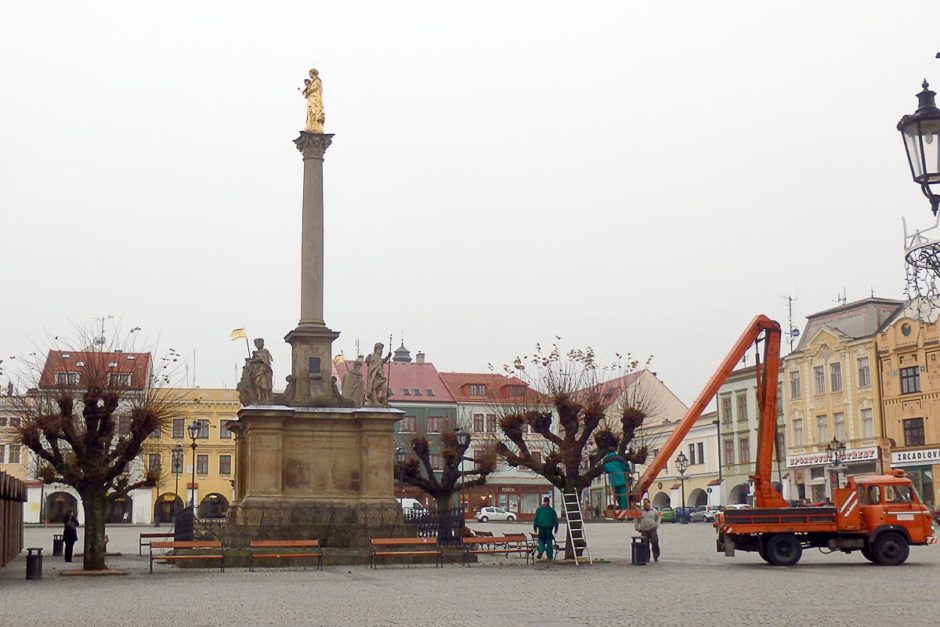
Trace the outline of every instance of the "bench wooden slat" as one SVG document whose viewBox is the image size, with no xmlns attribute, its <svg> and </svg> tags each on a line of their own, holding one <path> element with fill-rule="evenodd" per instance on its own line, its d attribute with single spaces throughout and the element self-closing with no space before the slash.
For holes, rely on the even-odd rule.
<svg viewBox="0 0 940 627">
<path fill-rule="evenodd" d="M 426 538 L 408 537 L 406 538 L 371 538 L 370 567 L 375 568 L 375 557 L 382 557 L 386 558 L 408 556 L 437 556 L 437 565 L 442 567 L 443 550 L 439 545 L 437 538 Z M 377 547 L 386 548 L 402 547 L 406 549 L 412 548 L 412 550 L 386 551 L 377 551 Z M 429 547 L 423 550 L 413 550 L 418 547 Z"/>
<path fill-rule="evenodd" d="M 438 542 L 437 538 L 432 538 L 428 537 L 426 538 L 375 538 L 371 539 L 371 543 L 376 546 L 390 546 L 399 545 L 403 546 L 412 545 L 428 545 L 426 544 L 436 545 Z"/>
<path fill-rule="evenodd" d="M 181 541 L 179 542 L 157 542 L 151 543 L 151 548 L 193 549 L 208 548 L 222 548 L 222 541 Z"/>
<path fill-rule="evenodd" d="M 278 558 L 282 559 L 303 558 L 318 558 L 317 569 L 322 570 L 323 553 L 318 539 L 304 539 L 286 540 L 270 539 L 266 540 L 249 540 L 248 565 L 249 571 L 253 571 L 253 560 L 257 558 Z M 318 549 L 317 553 L 307 552 L 265 552 L 266 549 L 310 549 L 313 548 Z M 259 549 L 264 552 L 258 552 Z"/>
<path fill-rule="evenodd" d="M 199 555 L 164 555 L 155 557 L 158 560 L 174 560 L 197 559 L 223 559 L 224 555 L 212 554 L 201 554 Z"/>
<path fill-rule="evenodd" d="M 319 547 L 319 540 L 313 539 L 315 540 L 249 540 L 249 548 L 277 548 L 300 547 L 304 548 L 309 547 Z"/>
<path fill-rule="evenodd" d="M 176 560 L 189 560 L 193 559 L 216 560 L 220 560 L 220 568 L 224 573 L 224 547 L 222 541 L 212 540 L 200 540 L 196 541 L 162 542 L 154 542 L 150 543 L 150 573 L 153 573 L 153 563 L 155 558 L 161 560 L 169 561 Z M 204 550 L 212 550 L 208 553 L 202 552 L 194 554 L 176 555 L 160 555 L 154 556 L 153 549 L 181 549 Z"/>
</svg>

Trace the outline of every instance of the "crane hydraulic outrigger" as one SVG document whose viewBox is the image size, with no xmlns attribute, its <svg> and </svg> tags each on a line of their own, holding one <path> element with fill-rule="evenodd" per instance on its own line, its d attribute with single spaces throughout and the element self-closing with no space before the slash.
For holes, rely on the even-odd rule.
<svg viewBox="0 0 940 627">
<path fill-rule="evenodd" d="M 849 553 L 859 549 L 869 561 L 889 565 L 904 563 L 908 555 L 909 545 L 935 544 L 929 510 L 920 501 L 909 479 L 899 470 L 887 475 L 849 477 L 847 484 L 834 490 L 834 507 L 792 507 L 772 485 L 771 476 L 776 435 L 776 405 L 780 359 L 781 328 L 778 323 L 763 315 L 758 315 L 749 324 L 640 478 L 627 493 L 628 509 L 609 512 L 616 518 L 629 518 L 660 472 L 751 345 L 763 342 L 763 359 L 756 364 L 758 414 L 757 451 L 754 473 L 749 477 L 753 485 L 754 507 L 720 512 L 716 516 L 715 528 L 718 532 L 718 550 L 732 557 L 735 550 L 757 551 L 765 561 L 777 565 L 792 565 L 799 561 L 804 547 L 817 547 Z"/>
</svg>

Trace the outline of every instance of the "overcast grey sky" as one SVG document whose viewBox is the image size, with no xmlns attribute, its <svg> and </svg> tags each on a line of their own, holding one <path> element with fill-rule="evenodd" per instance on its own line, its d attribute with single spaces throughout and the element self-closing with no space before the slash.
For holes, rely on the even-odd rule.
<svg viewBox="0 0 940 627">
<path fill-rule="evenodd" d="M 903 278 L 901 219 L 928 224 L 930 208 L 910 179 L 895 123 L 912 109 L 924 75 L 940 84 L 940 1 L 918 2 L 738 2 L 602 3 L 542 2 L 212 2 L 110 3 L 4 2 L 0 8 L 0 115 L 0 264 L 4 296 L 0 314 L 0 358 L 30 352 L 34 344 L 106 313 L 197 360 L 197 385 L 232 387 L 245 344 L 227 339 L 236 326 L 269 340 L 278 382 L 289 372 L 289 348 L 281 339 L 299 317 L 299 238 L 302 162 L 292 143 L 304 121 L 304 101 L 296 90 L 311 65 L 320 69 L 329 132 L 337 134 L 326 156 L 326 322 L 342 334 L 334 348 L 351 356 L 358 338 L 364 347 L 393 333 L 444 370 L 481 370 L 561 334 L 567 346 L 591 344 L 606 358 L 616 351 L 655 355 L 654 371 L 689 404 L 750 318 L 761 311 L 786 322 L 785 294 L 794 295 L 799 316 L 833 306 L 844 286 L 850 301 L 868 296 L 902 297 Z"/>
</svg>

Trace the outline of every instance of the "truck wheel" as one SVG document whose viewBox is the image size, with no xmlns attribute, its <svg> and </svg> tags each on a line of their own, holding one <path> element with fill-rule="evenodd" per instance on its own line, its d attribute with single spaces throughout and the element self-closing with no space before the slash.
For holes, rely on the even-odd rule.
<svg viewBox="0 0 940 627">
<path fill-rule="evenodd" d="M 887 532 L 879 535 L 872 547 L 872 553 L 877 564 L 882 565 L 899 565 L 905 562 L 909 554 L 909 546 L 905 537 L 899 533 L 891 532 Z"/>
<path fill-rule="evenodd" d="M 765 546 L 764 550 L 767 556 L 767 561 L 773 565 L 782 566 L 790 566 L 795 564 L 800 560 L 802 553 L 802 546 L 794 534 L 777 534 L 770 537 Z"/>
<path fill-rule="evenodd" d="M 768 563 L 772 563 L 770 559 L 767 554 L 765 547 L 762 544 L 758 550 L 758 552 L 760 556 L 764 561 Z"/>
<path fill-rule="evenodd" d="M 870 547 L 866 546 L 861 549 L 863 556 L 870 562 L 875 562 L 875 558 L 871 551 Z"/>
</svg>

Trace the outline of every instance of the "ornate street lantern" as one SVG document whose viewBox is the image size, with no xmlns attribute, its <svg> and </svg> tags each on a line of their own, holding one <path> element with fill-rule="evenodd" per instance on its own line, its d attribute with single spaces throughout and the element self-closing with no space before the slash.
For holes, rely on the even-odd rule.
<svg viewBox="0 0 940 627">
<path fill-rule="evenodd" d="M 395 451 L 396 460 L 400 463 L 404 462 L 406 455 L 406 451 L 402 447 L 398 446 Z"/>
<path fill-rule="evenodd" d="M 455 430 L 455 435 L 457 443 L 460 448 L 465 449 L 469 446 L 471 438 L 471 434 L 463 429 L 462 427 L 457 427 Z"/>
<path fill-rule="evenodd" d="M 929 88 L 926 78 L 922 84 L 922 91 L 917 94 L 918 108 L 913 114 L 903 116 L 897 126 L 902 135 L 909 165 L 913 180 L 921 186 L 921 190 L 930 202 L 933 214 L 937 215 L 940 204 L 940 110 L 936 105 L 935 99 L 936 93 Z"/>
<path fill-rule="evenodd" d="M 840 465 L 845 456 L 846 447 L 845 443 L 834 437 L 831 442 L 829 442 L 826 449 L 829 459 L 831 465 L 836 466 Z"/>
</svg>

